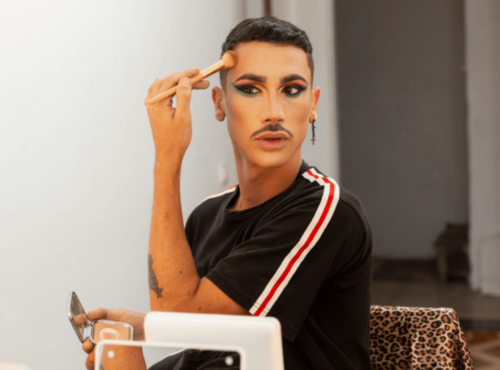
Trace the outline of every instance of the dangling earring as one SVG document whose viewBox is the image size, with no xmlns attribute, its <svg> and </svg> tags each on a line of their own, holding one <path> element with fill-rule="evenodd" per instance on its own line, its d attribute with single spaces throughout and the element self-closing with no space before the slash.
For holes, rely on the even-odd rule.
<svg viewBox="0 0 500 370">
<path fill-rule="evenodd" d="M 311 142 L 312 140 L 313 145 L 315 145 L 315 128 L 314 124 L 316 120 L 314 118 L 311 123 L 312 123 L 312 137 Z"/>
</svg>

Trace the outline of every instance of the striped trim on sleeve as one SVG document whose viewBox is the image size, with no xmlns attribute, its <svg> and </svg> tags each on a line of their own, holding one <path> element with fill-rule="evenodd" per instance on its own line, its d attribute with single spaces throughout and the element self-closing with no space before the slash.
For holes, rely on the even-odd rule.
<svg viewBox="0 0 500 370">
<path fill-rule="evenodd" d="M 231 193 L 235 191 L 238 184 L 235 185 L 223 191 L 207 197 L 200 202 L 200 204 L 204 202 L 209 199 L 216 198 L 226 194 Z"/>
<path fill-rule="evenodd" d="M 274 275 L 250 310 L 250 313 L 255 316 L 266 316 L 290 281 L 296 271 L 307 255 L 317 243 L 329 222 L 339 201 L 340 193 L 339 187 L 335 181 L 318 173 L 315 169 L 311 168 L 302 175 L 311 182 L 318 182 L 323 188 L 323 195 L 318 207 L 312 219 L 307 228 L 298 242 L 285 258 Z"/>
</svg>

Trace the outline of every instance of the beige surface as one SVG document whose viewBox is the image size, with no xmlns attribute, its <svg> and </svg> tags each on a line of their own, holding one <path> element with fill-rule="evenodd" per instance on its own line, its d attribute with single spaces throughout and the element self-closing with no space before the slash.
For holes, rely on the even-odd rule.
<svg viewBox="0 0 500 370">
<path fill-rule="evenodd" d="M 103 339 L 110 340 L 130 340 L 130 332 L 128 326 L 109 324 L 100 322 L 96 322 L 94 328 L 94 333 L 93 338 L 95 342 L 99 342 Z M 110 330 L 115 330 L 118 334 L 118 338 L 111 337 L 112 331 Z M 104 330 L 103 336 L 101 339 L 101 334 Z"/>
</svg>

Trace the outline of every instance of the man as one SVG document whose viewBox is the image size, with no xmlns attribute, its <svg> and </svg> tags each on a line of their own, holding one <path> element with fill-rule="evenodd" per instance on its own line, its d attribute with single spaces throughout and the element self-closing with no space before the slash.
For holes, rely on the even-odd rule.
<svg viewBox="0 0 500 370">
<path fill-rule="evenodd" d="M 191 86 L 189 78 L 198 74 L 198 69 L 191 69 L 156 80 L 149 89 L 146 101 L 177 84 L 177 108 L 172 108 L 172 98 L 147 106 L 156 152 L 154 172 L 154 195 L 149 248 L 150 298 L 152 311 L 165 311 L 265 316 L 277 317 L 282 327 L 285 369 L 370 369 L 369 347 L 369 296 L 371 269 L 371 233 L 362 207 L 357 199 L 319 171 L 301 160 L 301 146 L 311 125 L 314 134 L 320 88 L 312 88 L 313 74 L 312 47 L 305 32 L 291 24 L 272 17 L 244 20 L 230 32 L 222 49 L 236 51 L 240 60 L 235 67 L 221 73 L 221 88 L 214 87 L 211 93 L 218 121 L 226 120 L 233 147 L 239 183 L 234 187 L 206 199 L 191 213 L 184 230 L 180 199 L 180 177 L 182 160 L 191 140 L 190 98 L 192 89 L 206 89 L 210 83 L 203 81 Z M 155 365 L 154 369 L 200 369 L 220 364 L 223 356 L 218 353 L 187 351 Z M 93 318 L 104 318 L 131 322 L 140 327 L 141 315 L 125 311 L 99 310 L 88 314 Z M 84 343 L 84 349 L 91 351 L 91 346 Z"/>
</svg>

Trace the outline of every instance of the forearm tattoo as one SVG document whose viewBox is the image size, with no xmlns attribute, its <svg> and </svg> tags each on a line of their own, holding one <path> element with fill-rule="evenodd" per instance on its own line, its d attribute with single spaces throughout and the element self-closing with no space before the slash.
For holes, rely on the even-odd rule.
<svg viewBox="0 0 500 370">
<path fill-rule="evenodd" d="M 154 272 L 153 267 L 153 260 L 151 255 L 148 255 L 148 265 L 149 285 L 150 289 L 154 291 L 157 294 L 157 298 L 163 298 L 162 291 L 164 290 L 161 288 L 159 288 L 158 281 Z"/>
</svg>

